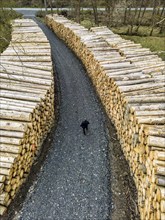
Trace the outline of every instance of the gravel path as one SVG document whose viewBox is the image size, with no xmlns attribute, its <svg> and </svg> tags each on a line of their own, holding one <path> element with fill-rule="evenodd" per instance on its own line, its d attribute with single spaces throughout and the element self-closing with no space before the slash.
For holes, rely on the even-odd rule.
<svg viewBox="0 0 165 220">
<path fill-rule="evenodd" d="M 91 85 L 86 75 L 86 73 L 81 63 L 69 49 L 46 27 L 42 24 L 39 25 L 44 31 L 50 41 L 52 48 L 52 54 L 59 80 L 60 86 L 60 116 L 57 128 L 54 134 L 54 138 L 52 142 L 50 150 L 38 176 L 36 181 L 30 189 L 22 208 L 18 214 L 14 219 L 25 220 L 102 220 L 109 220 L 110 203 L 108 159 L 107 153 L 108 151 L 108 134 L 105 121 L 105 117 Z M 90 122 L 88 135 L 84 136 L 79 123 L 86 118 Z"/>
</svg>

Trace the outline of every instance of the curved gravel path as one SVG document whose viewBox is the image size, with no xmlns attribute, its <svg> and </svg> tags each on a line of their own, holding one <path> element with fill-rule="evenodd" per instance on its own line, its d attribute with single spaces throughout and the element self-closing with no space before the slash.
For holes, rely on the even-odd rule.
<svg viewBox="0 0 165 220">
<path fill-rule="evenodd" d="M 50 150 L 35 183 L 34 183 L 29 192 L 21 210 L 14 219 L 25 220 L 99 220 L 105 220 L 109 219 L 110 204 L 108 158 L 107 154 L 108 150 L 108 134 L 105 121 L 105 117 L 84 69 L 81 63 L 69 49 L 46 27 L 41 23 L 39 24 L 50 41 L 54 63 L 57 71 L 60 85 L 60 116 L 57 128 L 54 134 L 54 139 Z M 84 137 L 80 124 L 83 119 L 88 119 L 90 123 L 88 135 Z"/>
</svg>

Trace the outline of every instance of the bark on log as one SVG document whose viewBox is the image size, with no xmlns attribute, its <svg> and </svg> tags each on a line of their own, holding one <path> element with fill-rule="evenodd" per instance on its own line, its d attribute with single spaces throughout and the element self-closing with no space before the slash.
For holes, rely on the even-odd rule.
<svg viewBox="0 0 165 220">
<path fill-rule="evenodd" d="M 157 185 L 165 187 L 165 177 L 163 176 L 157 176 L 156 181 L 156 183 Z"/>
<path fill-rule="evenodd" d="M 13 153 L 17 154 L 21 153 L 22 149 L 22 146 L 15 145 L 9 144 L 0 143 L 0 152 Z"/>
<path fill-rule="evenodd" d="M 1 120 L 0 125 L 0 129 L 6 130 L 19 131 L 25 132 L 27 130 L 28 126 L 26 122 L 17 121 L 5 120 Z"/>
<path fill-rule="evenodd" d="M 5 176 L 4 175 L 0 175 L 0 181 L 2 184 L 5 180 Z"/>
<path fill-rule="evenodd" d="M 16 120 L 21 121 L 25 121 L 30 122 L 32 118 L 32 114 L 31 113 L 21 112 L 9 110 L 1 110 L 0 113 L 0 118 L 3 119 Z"/>
<path fill-rule="evenodd" d="M 24 138 L 24 134 L 25 136 L 24 132 L 12 131 L 0 130 L 0 135 L 6 137 L 12 137 L 21 138 L 19 139 Z"/>
<path fill-rule="evenodd" d="M 7 208 L 5 206 L 1 205 L 0 206 L 0 215 L 3 215 L 7 210 Z"/>
<path fill-rule="evenodd" d="M 149 146 L 153 146 L 158 147 L 165 148 L 165 138 L 161 137 L 152 136 L 148 136 L 147 143 Z"/>
</svg>

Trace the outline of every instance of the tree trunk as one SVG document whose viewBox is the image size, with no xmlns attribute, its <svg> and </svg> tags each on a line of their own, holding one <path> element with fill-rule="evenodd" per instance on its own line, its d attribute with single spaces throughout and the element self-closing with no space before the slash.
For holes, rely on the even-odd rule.
<svg viewBox="0 0 165 220">
<path fill-rule="evenodd" d="M 131 10 L 131 6 L 130 4 L 128 11 L 128 16 L 129 20 L 128 23 L 130 23 Z M 127 34 L 128 33 L 129 35 L 130 31 L 130 27 L 128 26 Z"/>
<path fill-rule="evenodd" d="M 141 0 L 140 4 L 140 8 L 138 12 L 137 21 L 138 22 L 140 18 L 142 7 L 143 0 Z"/>
<path fill-rule="evenodd" d="M 161 24 L 159 33 L 162 34 L 164 32 L 165 28 L 165 19 Z"/>
<path fill-rule="evenodd" d="M 165 21 L 163 20 L 160 25 L 160 29 L 159 33 L 162 34 L 164 32 L 165 28 Z M 165 6 L 164 4 L 160 15 L 161 19 L 164 17 L 165 17 Z"/>
<path fill-rule="evenodd" d="M 111 6 L 110 5 L 110 1 L 108 0 L 106 0 L 106 6 L 107 20 L 107 27 L 111 26 L 110 25 L 111 17 L 111 9 L 110 11 Z"/>
<path fill-rule="evenodd" d="M 49 0 L 49 2 L 51 9 L 51 15 L 53 15 L 53 7 L 52 0 Z"/>
<path fill-rule="evenodd" d="M 94 16 L 94 20 L 95 24 L 99 26 L 98 16 L 97 5 L 97 0 L 90 0 L 92 1 L 92 5 Z"/>
<path fill-rule="evenodd" d="M 124 23 L 123 21 L 124 25 L 126 24 L 127 16 L 127 6 L 126 6 L 124 14 Z"/>
<path fill-rule="evenodd" d="M 165 11 L 165 5 L 164 5 L 161 12 L 160 16 L 161 18 L 165 15 L 163 15 Z"/>
<path fill-rule="evenodd" d="M 47 15 L 47 0 L 44 0 L 45 12 Z"/>
<path fill-rule="evenodd" d="M 152 25 L 151 24 L 152 28 L 151 26 L 150 36 L 152 36 L 155 24 L 155 20 L 156 8 L 156 1 L 158 0 L 154 0 L 154 5 L 151 19 Z"/>
<path fill-rule="evenodd" d="M 138 25 L 135 32 L 138 33 L 139 28 L 141 25 L 144 15 L 146 11 L 146 5 L 143 10 L 141 18 L 138 23 Z"/>
<path fill-rule="evenodd" d="M 130 31 L 129 32 L 131 36 L 133 32 L 134 23 L 135 23 L 136 16 L 138 12 L 138 6 L 136 4 L 136 7 L 134 15 L 131 20 L 131 24 Z"/>
<path fill-rule="evenodd" d="M 78 0 L 76 8 L 77 19 L 76 19 L 79 24 L 80 22 L 80 12 L 81 4 L 80 0 Z"/>
</svg>

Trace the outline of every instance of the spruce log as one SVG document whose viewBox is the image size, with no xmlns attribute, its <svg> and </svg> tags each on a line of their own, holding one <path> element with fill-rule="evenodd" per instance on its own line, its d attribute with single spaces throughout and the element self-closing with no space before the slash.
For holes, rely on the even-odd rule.
<svg viewBox="0 0 165 220">
<path fill-rule="evenodd" d="M 46 93 L 47 90 L 46 89 L 44 90 L 34 88 L 33 91 L 31 88 L 21 85 L 20 87 L 17 83 L 17 86 L 13 85 L 12 86 L 10 82 L 6 83 L 2 83 L 1 81 L 0 88 L 1 89 L 6 90 L 4 89 L 9 90 L 23 92 L 31 93 L 34 94 L 34 93 L 37 94 Z"/>
<path fill-rule="evenodd" d="M 165 200 L 165 188 L 160 186 L 158 187 L 157 188 L 157 199 L 160 203 L 161 200 Z"/>
<path fill-rule="evenodd" d="M 165 213 L 165 200 L 161 200 L 160 206 L 161 208 L 161 212 L 164 213 Z"/>
<path fill-rule="evenodd" d="M 148 146 L 153 146 L 158 147 L 165 148 L 165 138 L 161 137 L 152 136 L 148 136 L 147 142 Z"/>
<path fill-rule="evenodd" d="M 0 143 L 0 152 L 13 153 L 17 154 L 21 153 L 22 147 L 23 146 L 8 144 Z"/>
<path fill-rule="evenodd" d="M 24 67 L 30 68 L 32 69 L 43 70 L 48 71 L 52 71 L 51 62 L 50 63 L 48 62 L 44 63 L 45 64 L 43 65 L 41 64 L 44 64 L 41 62 L 37 62 L 33 63 L 29 62 L 25 62 L 21 61 L 23 62 L 19 62 L 13 61 L 14 62 L 10 61 L 3 61 L 3 66 L 6 65 L 6 66 L 9 65 Z"/>
<path fill-rule="evenodd" d="M 44 99 L 44 94 L 39 94 L 41 95 L 35 94 L 34 94 L 22 92 L 15 91 L 15 92 L 8 90 L 1 90 L 0 97 L 6 98 L 17 99 L 23 100 L 39 102 L 43 99 Z"/>
<path fill-rule="evenodd" d="M 24 134 L 25 136 L 24 132 L 12 131 L 0 130 L 0 135 L 6 137 L 13 137 L 20 138 L 24 138 Z"/>
<path fill-rule="evenodd" d="M 1 136 L 0 141 L 0 143 L 7 144 L 17 145 L 21 145 L 22 141 L 22 139 L 20 138 L 16 138 L 12 137 L 8 138 L 10 137 Z"/>
<path fill-rule="evenodd" d="M 6 70 L 4 66 L 4 69 L 0 70 L 0 73 L 5 73 L 9 74 L 9 78 L 11 74 L 12 75 L 18 75 L 22 76 L 33 77 L 35 80 L 35 78 L 39 78 L 47 80 L 50 80 L 51 76 L 51 72 L 41 70 L 37 70 L 39 71 L 33 73 L 32 69 L 30 73 L 30 71 L 26 71 L 25 67 L 24 69 L 23 67 L 21 71 L 21 69 L 19 70 L 18 68 L 18 71 L 13 69 L 10 70 L 7 66 Z"/>
<path fill-rule="evenodd" d="M 132 80 L 130 76 L 129 78 L 124 80 L 124 77 L 123 80 L 117 80 L 117 78 L 113 78 L 115 81 L 116 85 L 121 86 L 135 85 L 140 84 L 151 82 L 152 82 L 152 83 L 156 81 L 152 78 L 146 78 L 148 77 L 144 78 L 136 79 L 135 78 L 136 74 Z"/>
<path fill-rule="evenodd" d="M 46 92 L 50 91 L 50 86 L 37 84 L 35 83 L 30 83 L 17 81 L 8 79 L 9 80 L 5 79 L 1 79 L 1 83 L 4 84 L 10 85 L 14 87 L 16 87 L 25 88 L 23 87 L 27 88 L 31 87 L 29 88 L 34 89 L 34 94 L 36 89 L 37 93 L 38 91 L 42 92 L 40 91 L 44 91 L 45 94 Z M 52 84 L 53 86 L 53 83 Z"/>
<path fill-rule="evenodd" d="M 141 90 L 135 91 L 125 92 L 127 93 L 123 92 L 123 94 L 122 92 L 123 96 L 129 96 L 138 95 L 147 94 L 145 95 L 150 94 L 155 94 L 164 93 L 165 89 L 165 87 L 163 86 L 158 87 L 160 88 L 151 88 L 145 89 L 145 87 L 143 91 L 143 89 Z M 131 103 L 131 105 L 134 105 L 134 103 Z M 153 104 L 155 104 L 154 102 Z"/>
<path fill-rule="evenodd" d="M 165 177 L 163 176 L 156 176 L 156 180 L 155 181 L 157 185 L 165 187 Z"/>
<path fill-rule="evenodd" d="M 151 97 L 147 96 L 139 97 L 141 96 L 137 97 L 133 96 L 133 97 L 126 96 L 125 99 L 126 102 L 133 103 L 163 103 L 165 102 L 165 98 L 163 94 L 161 95 L 158 96 L 160 97 L 153 97 L 155 96 Z"/>
<path fill-rule="evenodd" d="M 0 169 L 3 168 L 7 168 L 8 169 L 12 168 L 13 164 L 13 163 L 4 162 L 0 162 Z M 0 172 L 1 172 L 1 171 L 0 170 Z"/>
<path fill-rule="evenodd" d="M 1 120 L 0 125 L 0 129 L 6 130 L 17 131 L 25 132 L 27 130 L 28 126 L 26 122 L 17 121 L 5 120 Z"/>
<path fill-rule="evenodd" d="M 165 161 L 165 152 L 161 152 L 157 151 L 154 153 L 154 158 L 161 161 Z"/>
<path fill-rule="evenodd" d="M 147 111 L 140 110 L 136 110 L 134 114 L 136 115 L 134 116 L 149 116 L 147 117 L 152 116 L 165 116 L 165 111 L 160 110 L 154 111 L 150 110 L 152 111 L 149 111 L 145 110 Z"/>
<path fill-rule="evenodd" d="M 33 108 L 30 108 L 18 106 L 12 106 L 10 103 L 10 105 L 6 103 L 4 104 L 2 101 L 1 103 L 1 109 L 6 110 L 11 110 L 18 111 L 19 113 L 19 111 L 31 113 L 33 112 Z"/>
<path fill-rule="evenodd" d="M 165 83 L 152 83 L 154 84 L 150 83 L 146 83 L 142 84 L 134 85 L 125 86 L 121 86 L 116 90 L 123 92 L 127 93 L 126 92 L 141 90 L 154 89 L 155 89 L 159 88 L 165 85 L 163 84 Z"/>
<path fill-rule="evenodd" d="M 142 111 L 151 110 L 151 111 L 156 110 L 165 110 L 165 104 L 160 104 L 162 103 L 158 104 L 157 103 L 153 104 L 149 104 L 137 105 L 131 105 L 133 104 L 129 105 L 131 113 L 138 111 Z"/>
<path fill-rule="evenodd" d="M 4 214 L 7 210 L 7 208 L 5 206 L 1 205 L 0 206 L 0 215 L 4 215 Z"/>
<path fill-rule="evenodd" d="M 0 204 L 2 205 L 6 204 L 9 199 L 9 194 L 6 192 L 5 192 L 1 194 L 0 197 Z"/>
<path fill-rule="evenodd" d="M 154 167 L 158 166 L 156 165 L 160 166 L 165 167 L 165 159 L 164 161 L 162 160 L 158 160 L 154 159 L 153 162 L 152 162 Z M 164 155 L 165 157 L 165 154 Z"/>
<path fill-rule="evenodd" d="M 4 182 L 6 177 L 4 175 L 0 175 L 0 182 L 3 183 Z"/>
<path fill-rule="evenodd" d="M 160 117 L 153 116 L 147 117 L 143 117 L 137 116 L 138 125 L 139 124 L 145 124 L 156 125 L 154 124 L 160 125 L 164 125 L 165 124 L 165 120 L 164 116 L 162 117 L 158 116 Z"/>
<path fill-rule="evenodd" d="M 165 218 L 165 213 L 163 211 L 161 214 L 161 220 L 164 220 Z"/>
<path fill-rule="evenodd" d="M 4 187 L 4 183 L 0 183 L 0 194 L 4 193 L 3 192 Z"/>
<path fill-rule="evenodd" d="M 164 167 L 156 165 L 158 166 L 154 168 L 155 174 L 165 176 L 165 171 Z"/>
<path fill-rule="evenodd" d="M 18 154 L 9 153 L 1 152 L 0 153 L 0 162 L 4 162 L 15 163 L 18 159 L 18 157 L 19 159 Z"/>
<path fill-rule="evenodd" d="M 36 108 L 38 105 L 38 101 L 34 101 L 22 100 L 13 99 L 0 97 L 0 103 L 8 105 L 11 104 L 13 106 L 18 106 L 33 109 L 31 108 Z"/>
<path fill-rule="evenodd" d="M 7 176 L 11 176 L 13 171 L 11 170 L 13 169 L 8 168 L 4 168 L 0 167 L 0 174 L 3 175 Z"/>
<path fill-rule="evenodd" d="M 50 87 L 51 83 L 51 80 L 39 78 L 35 77 L 37 78 L 25 76 L 19 75 L 10 74 L 4 73 L 0 73 L 0 78 L 7 79 L 15 80 L 23 82 L 28 82 L 32 83 L 36 82 L 34 83 L 44 85 L 49 85 Z"/>
<path fill-rule="evenodd" d="M 25 121 L 30 122 L 32 119 L 32 115 L 31 113 L 23 112 L 19 111 L 21 112 L 9 110 L 1 110 L 0 113 L 0 118 L 3 119 L 16 120 L 21 121 Z"/>
</svg>

